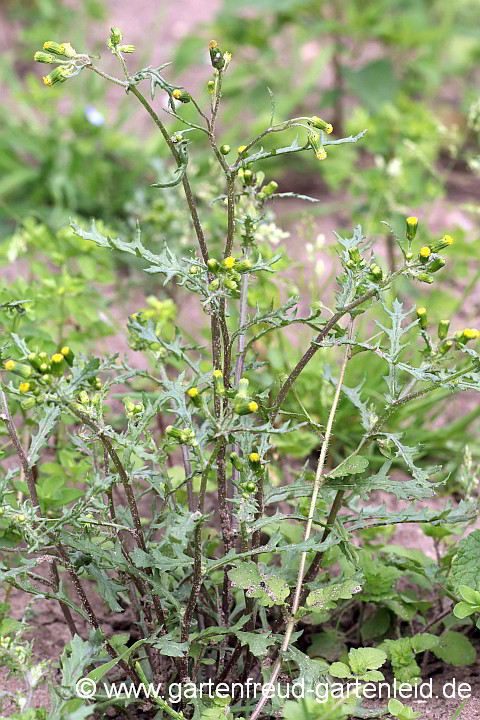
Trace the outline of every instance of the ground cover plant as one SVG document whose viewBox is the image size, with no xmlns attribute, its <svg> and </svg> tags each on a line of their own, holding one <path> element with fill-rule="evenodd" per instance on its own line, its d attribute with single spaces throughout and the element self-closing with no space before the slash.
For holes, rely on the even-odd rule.
<svg viewBox="0 0 480 720">
<path fill-rule="evenodd" d="M 169 77 L 166 65 L 130 70 L 134 47 L 124 42 L 122 31 L 113 27 L 107 45 L 118 62 L 119 77 L 103 71 L 96 59 L 66 43 L 47 41 L 34 58 L 47 67 L 43 83 L 69 88 L 79 74 L 91 73 L 121 88 L 146 109 L 171 154 L 172 170 L 165 166 L 155 185 L 159 192 L 181 191 L 197 246 L 194 252 L 165 244 L 160 250 L 142 237 L 141 223 L 129 237 L 118 237 L 98 218 L 89 225 L 73 219 L 70 230 L 55 237 L 68 265 L 77 247 L 99 259 L 113 251 L 134 257 L 161 286 L 177 285 L 170 299 L 151 298 L 146 308 L 128 313 L 128 345 L 143 358 L 138 364 L 114 354 L 87 354 L 65 320 L 38 333 L 24 317 L 33 311 L 28 296 L 3 299 L 1 419 L 4 425 L 4 470 L 1 481 L 1 578 L 6 587 L 58 602 L 72 637 L 62 653 L 56 678 L 45 663 L 37 663 L 24 637 L 28 624 L 9 618 L 9 589 L 2 607 L 0 656 L 10 671 L 24 679 L 25 691 L 4 696 L 18 704 L 18 717 L 82 718 L 92 716 L 203 718 L 335 718 L 370 715 L 363 702 L 366 683 L 384 680 L 385 672 L 412 686 L 420 682 L 427 653 L 453 666 L 474 664 L 480 595 L 478 556 L 480 530 L 460 537 L 477 516 L 478 472 L 469 450 L 461 446 L 462 431 L 472 418 L 458 420 L 456 502 L 432 509 L 427 503 L 450 479 L 435 462 L 435 452 L 405 442 L 401 419 L 409 408 L 444 395 L 480 390 L 479 329 L 459 326 L 455 318 L 430 315 L 427 290 L 445 270 L 446 255 L 455 251 L 455 240 L 447 233 L 432 240 L 415 216 L 406 216 L 401 234 L 389 227 L 396 249 L 394 266 L 387 268 L 360 225 L 336 236 L 338 271 L 334 298 L 315 297 L 307 314 L 300 313 L 298 297 L 281 298 L 276 277 L 287 263 L 264 243 L 272 200 L 293 196 L 268 175 L 268 161 L 307 153 L 319 164 L 369 137 L 364 133 L 337 139 L 333 126 L 316 115 L 277 120 L 274 95 L 264 97 L 272 112 L 265 130 L 235 149 L 220 141 L 217 127 L 232 57 L 213 40 L 209 46 L 212 70 L 209 108 Z M 299 325 L 311 334 L 305 349 L 284 373 L 262 357 L 267 336 L 292 332 Z M 211 147 L 211 211 L 199 206 L 189 171 L 199 133 Z M 387 542 L 395 525 L 418 523 L 435 542 L 436 560 Z M 175 300 L 183 294 L 205 315 L 207 346 L 195 328 L 177 328 Z M 106 635 L 96 609 L 98 595 L 112 613 L 124 614 L 129 632 Z M 393 295 L 402 278 L 424 289 L 423 302 L 411 308 Z M 33 689 L 43 680 L 51 683 L 51 709 L 32 707 Z M 164 93 L 174 128 L 167 127 L 153 107 Z M 415 717 L 412 709 L 395 699 L 387 707 L 394 717 Z M 308 397 L 317 393 L 326 412 L 321 422 L 309 411 Z M 160 690 L 156 697 L 135 696 L 128 689 L 152 682 Z M 363 381 L 348 384 L 362 370 L 377 394 L 365 396 Z M 254 696 L 252 682 L 270 683 L 277 692 Z M 398 510 L 374 501 L 379 492 L 400 501 Z M 316 694 L 299 698 L 288 692 L 294 681 Z M 335 683 L 356 680 L 356 689 L 338 696 Z M 200 697 L 196 690 L 205 681 L 212 691 Z M 337 441 L 350 421 L 356 431 Z M 184 106 L 195 110 L 195 119 L 181 115 Z M 281 140 L 293 130 L 299 135 L 285 145 Z M 295 195 L 306 203 L 317 199 Z"/>
</svg>

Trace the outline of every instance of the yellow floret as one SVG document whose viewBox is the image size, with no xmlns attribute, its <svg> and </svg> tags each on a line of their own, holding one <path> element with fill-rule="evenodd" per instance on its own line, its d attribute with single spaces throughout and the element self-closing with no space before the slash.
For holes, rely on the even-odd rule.
<svg viewBox="0 0 480 720">
<path fill-rule="evenodd" d="M 248 408 L 251 412 L 255 413 L 258 409 L 258 404 L 254 401 L 252 401 L 248 403 Z"/>
<path fill-rule="evenodd" d="M 64 358 L 63 354 L 59 353 L 54 353 L 56 354 L 52 355 L 52 362 L 59 364 L 60 363 L 64 360 Z"/>
<path fill-rule="evenodd" d="M 224 266 L 228 269 L 232 269 L 235 264 L 235 258 L 231 256 L 230 256 L 226 258 L 225 258 L 223 262 Z"/>
<path fill-rule="evenodd" d="M 30 387 L 30 383 L 26 382 L 21 382 L 19 386 L 19 389 L 20 393 L 26 393 L 29 391 Z"/>
<path fill-rule="evenodd" d="M 449 235 L 444 235 L 443 240 L 443 242 L 447 243 L 448 245 L 452 245 L 454 241 L 452 237 Z"/>
<path fill-rule="evenodd" d="M 418 218 L 414 216 L 409 216 L 406 221 L 408 225 L 412 226 L 416 226 L 418 223 Z"/>
<path fill-rule="evenodd" d="M 223 377 L 223 374 L 221 370 L 217 369 L 212 372 L 212 376 L 215 378 L 218 378 Z"/>
<path fill-rule="evenodd" d="M 195 387 L 191 388 L 187 391 L 188 396 L 192 398 L 196 397 L 198 394 L 198 389 Z"/>
<path fill-rule="evenodd" d="M 6 362 L 5 360 L 4 366 L 7 371 L 12 371 L 14 370 L 16 366 L 16 362 L 13 360 L 7 360 Z"/>
<path fill-rule="evenodd" d="M 249 455 L 249 459 L 252 463 L 256 463 L 260 462 L 260 455 L 258 454 L 259 453 L 253 452 Z"/>
<path fill-rule="evenodd" d="M 431 251 L 429 247 L 425 246 L 420 249 L 419 254 L 422 258 L 427 258 L 431 255 Z"/>
</svg>

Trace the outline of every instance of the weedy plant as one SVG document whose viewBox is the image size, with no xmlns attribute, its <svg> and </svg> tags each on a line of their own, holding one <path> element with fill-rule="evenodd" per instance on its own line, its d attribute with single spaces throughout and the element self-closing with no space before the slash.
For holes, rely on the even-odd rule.
<svg viewBox="0 0 480 720">
<path fill-rule="evenodd" d="M 385 272 L 360 226 L 347 238 L 337 236 L 340 271 L 332 309 L 317 299 L 305 318 L 297 312 L 297 298 L 267 309 L 249 307 L 249 298 L 266 273 L 274 273 L 281 257 L 263 258 L 256 241 L 272 199 L 288 196 L 260 169 L 268 158 L 306 152 L 323 162 L 331 148 L 358 141 L 363 135 L 332 140 L 332 126 L 315 115 L 274 123 L 275 103 L 267 129 L 235 151 L 217 139 L 217 121 L 230 55 L 211 42 L 210 110 L 205 112 L 189 91 L 164 79 L 164 65 L 130 73 L 125 56 L 135 51 L 114 27 L 107 44 L 123 70 L 121 79 L 102 72 L 87 53 L 77 53 L 69 43 L 47 42 L 34 59 L 55 66 L 43 79 L 50 87 L 89 70 L 124 89 L 142 104 L 164 138 L 176 166 L 171 179 L 161 178 L 156 188 L 182 186 L 199 252 L 179 258 L 167 245 L 157 254 L 143 245 L 139 229 L 131 242 L 105 234 L 94 222 L 88 231 L 72 223 L 74 234 L 103 248 L 113 248 L 143 260 L 147 274 L 159 274 L 193 296 L 210 323 L 211 348 L 184 342 L 169 301 L 128 316 L 130 346 L 148 357 L 148 368 L 139 370 L 117 356 L 87 357 L 66 344 L 46 353 L 40 338 L 26 341 L 14 331 L 2 349 L 5 375 L 1 395 L 9 468 L 1 479 L 2 581 L 29 594 L 57 600 L 72 636 L 60 659 L 60 679 L 52 685 L 52 718 L 84 717 L 113 708 L 130 715 L 136 702 L 148 715 L 196 718 L 273 717 L 283 708 L 285 718 L 337 718 L 362 714 L 362 686 L 385 678 L 379 668 L 389 661 L 396 676 L 414 685 L 422 676 L 414 656 L 429 651 L 450 664 L 469 664 L 476 652 L 468 637 L 451 629 L 457 624 L 473 628 L 480 598 L 478 563 L 479 530 L 454 545 L 454 536 L 476 517 L 477 472 L 467 454 L 457 503 L 436 511 L 415 503 L 435 496 L 438 467 L 417 465 L 418 448 L 403 444 L 401 432 L 389 432 L 390 420 L 410 402 L 443 388 L 452 393 L 480 389 L 480 358 L 473 347 L 480 333 L 468 328 L 451 333 L 447 318 L 432 327 L 425 307 L 405 310 L 401 302 L 386 303 L 386 292 L 400 276 L 431 285 L 453 240 L 448 235 L 428 245 L 417 241 L 418 219 L 407 217 L 404 237 L 395 237 L 402 260 L 400 267 Z M 195 132 L 207 135 L 218 172 L 224 176 L 225 193 L 215 199 L 226 211 L 226 231 L 222 253 L 214 256 L 189 178 L 189 160 Z M 257 351 L 265 334 L 292 329 L 298 323 L 314 333 L 309 345 L 289 374 L 276 378 L 263 392 L 250 392 L 264 365 Z M 319 349 L 332 355 L 337 371 L 324 364 L 321 381 L 331 388 L 328 419 L 322 428 L 309 414 L 287 411 L 283 403 Z M 341 394 L 351 402 L 364 428 L 357 446 L 335 464 L 328 456 Z M 412 551 L 388 553 L 388 532 L 400 523 L 425 523 L 437 541 L 437 562 Z M 346 370 L 363 352 L 384 363 L 384 392 L 370 405 L 362 398 L 362 388 L 345 385 Z M 276 438 L 297 439 L 303 427 L 317 433 L 319 453 L 315 472 L 294 462 L 289 469 L 277 462 Z M 170 133 L 140 88 L 149 81 L 152 101 L 165 92 L 170 115 L 185 128 Z M 386 317 L 372 336 L 362 339 L 356 332 L 356 320 L 377 305 Z M 102 629 L 102 603 L 127 620 L 128 634 L 106 634 Z M 263 138 L 296 128 L 304 139 L 266 151 L 259 146 Z M 367 504 L 375 490 L 407 502 L 401 511 Z M 308 693 L 326 685 L 321 702 L 288 696 L 294 680 Z M 336 679 L 356 681 L 357 687 L 340 697 L 333 692 Z M 26 446 L 14 416 L 37 428 Z M 148 700 L 130 690 L 150 682 L 159 690 Z M 198 112 L 198 122 L 183 120 L 179 109 L 188 102 Z M 123 398 L 124 422 L 118 427 L 118 398 Z M 18 301 L 2 308 L 7 313 L 22 311 Z M 28 701 L 23 698 L 19 709 L 36 716 Z M 391 710 L 410 717 L 410 710 L 397 704 Z M 256 681 L 276 690 L 260 694 Z M 400 463 L 408 478 L 391 473 Z M 117 693 L 112 681 L 124 682 Z M 318 391 L 313 377 L 310 392 Z"/>
</svg>

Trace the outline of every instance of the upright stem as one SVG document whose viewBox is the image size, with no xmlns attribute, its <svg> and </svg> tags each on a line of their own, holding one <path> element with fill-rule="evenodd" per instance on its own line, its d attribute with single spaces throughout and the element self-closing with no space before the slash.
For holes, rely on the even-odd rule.
<svg viewBox="0 0 480 720">
<path fill-rule="evenodd" d="M 343 360 L 335 394 L 328 419 L 317 468 L 304 537 L 305 542 L 310 538 L 317 499 L 322 482 L 322 474 L 326 457 L 333 424 L 343 383 L 346 368 L 350 354 L 351 347 L 347 347 Z M 295 616 L 298 610 L 304 579 L 307 552 L 302 552 L 290 619 L 287 626 L 281 648 L 281 652 L 287 652 L 290 640 L 296 624 Z M 268 697 L 264 696 L 259 702 L 249 720 L 256 720 L 267 701 Z M 274 685 L 281 667 L 281 657 L 276 662 L 269 682 Z M 349 324 L 349 338 L 351 338 L 353 323 L 353 318 Z"/>
</svg>

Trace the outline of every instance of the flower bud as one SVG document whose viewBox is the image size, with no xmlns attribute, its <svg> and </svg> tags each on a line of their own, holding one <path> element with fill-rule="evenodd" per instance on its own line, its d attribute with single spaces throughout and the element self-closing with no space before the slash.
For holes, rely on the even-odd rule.
<svg viewBox="0 0 480 720">
<path fill-rule="evenodd" d="M 50 64 L 58 62 L 58 58 L 51 54 L 40 51 L 37 51 L 34 55 L 34 61 L 41 63 Z"/>
<path fill-rule="evenodd" d="M 253 413 L 258 410 L 258 404 L 254 401 L 249 401 L 242 396 L 237 394 L 235 398 L 235 412 L 241 416 Z"/>
<path fill-rule="evenodd" d="M 89 405 L 89 397 L 87 392 L 85 391 L 81 391 L 78 396 L 78 398 L 79 402 L 83 405 Z"/>
<path fill-rule="evenodd" d="M 438 328 L 438 339 L 443 340 L 447 337 L 450 323 L 450 320 L 446 319 L 439 321 Z"/>
<path fill-rule="evenodd" d="M 468 342 L 470 340 L 477 340 L 480 336 L 480 332 L 476 329 L 467 328 L 463 330 L 463 334 L 462 338 L 464 343 Z"/>
<path fill-rule="evenodd" d="M 200 394 L 197 387 L 191 387 L 187 392 L 187 394 L 190 399 L 196 408 L 201 407 L 201 403 Z"/>
<path fill-rule="evenodd" d="M 321 160 L 326 159 L 327 154 L 323 146 L 320 141 L 320 136 L 316 133 L 308 133 L 308 139 L 312 148 L 314 149 L 316 159 Z"/>
<path fill-rule="evenodd" d="M 239 472 L 241 471 L 243 466 L 240 458 L 237 453 L 233 452 L 229 454 L 229 457 L 231 462 L 235 469 Z"/>
<path fill-rule="evenodd" d="M 221 395 L 225 395 L 225 389 L 223 375 L 222 370 L 217 369 L 212 372 L 212 376 L 214 380 L 216 394 Z"/>
<path fill-rule="evenodd" d="M 419 320 L 419 324 L 422 330 L 427 330 L 428 326 L 428 316 L 426 308 L 422 307 L 416 309 L 416 313 L 417 317 Z"/>
<path fill-rule="evenodd" d="M 383 280 L 383 271 L 377 264 L 373 263 L 372 264 L 369 269 L 369 273 L 371 277 L 374 282 L 379 282 Z"/>
<path fill-rule="evenodd" d="M 235 266 L 235 270 L 239 273 L 244 273 L 249 272 L 252 267 L 252 262 L 248 259 L 246 258 L 239 261 L 236 261 Z"/>
<path fill-rule="evenodd" d="M 120 45 L 118 48 L 119 51 L 127 54 L 136 52 L 135 51 L 135 46 L 130 44 L 126 44 L 128 45 Z"/>
<path fill-rule="evenodd" d="M 34 352 L 33 352 L 28 355 L 28 360 L 34 369 L 39 370 L 39 369 L 41 362 L 39 356 Z"/>
<path fill-rule="evenodd" d="M 359 249 L 356 247 L 348 249 L 348 253 L 350 258 L 355 264 L 357 264 L 361 261 L 361 257 Z"/>
<path fill-rule="evenodd" d="M 53 374 L 58 376 L 63 375 L 64 369 L 64 356 L 60 353 L 55 353 L 52 357 L 52 370 Z"/>
<path fill-rule="evenodd" d="M 53 41 L 45 41 L 43 47 L 43 49 L 48 52 L 59 56 L 63 56 L 69 58 L 75 58 L 77 55 L 76 51 L 73 48 L 69 42 L 60 44 Z"/>
<path fill-rule="evenodd" d="M 248 146 L 242 145 L 237 148 L 237 154 L 240 155 L 241 155 L 246 151 L 247 147 Z"/>
<path fill-rule="evenodd" d="M 8 371 L 20 376 L 25 379 L 31 378 L 32 372 L 32 367 L 28 366 L 10 359 L 4 362 L 4 368 Z"/>
<path fill-rule="evenodd" d="M 219 289 L 220 284 L 220 280 L 217 278 L 215 278 L 208 286 L 210 291 L 214 292 Z"/>
<path fill-rule="evenodd" d="M 239 380 L 237 397 L 240 397 L 246 399 L 248 398 L 248 394 L 249 380 L 246 378 L 242 378 Z"/>
<path fill-rule="evenodd" d="M 215 273 L 219 270 L 219 265 L 216 259 L 212 258 L 210 258 L 207 262 L 208 269 L 212 272 Z"/>
<path fill-rule="evenodd" d="M 234 257 L 233 256 L 229 256 L 224 259 L 223 264 L 224 268 L 228 270 L 232 269 L 234 266 L 236 261 Z"/>
<path fill-rule="evenodd" d="M 182 440 L 183 432 L 181 429 L 174 426 L 167 426 L 166 430 L 165 428 L 165 433 L 168 437 L 173 438 L 178 440 Z"/>
<path fill-rule="evenodd" d="M 53 378 L 48 372 L 44 374 L 43 374 L 39 381 L 40 381 L 42 385 L 52 386 Z"/>
<path fill-rule="evenodd" d="M 172 96 L 177 100 L 183 103 L 188 103 L 191 99 L 191 94 L 184 90 L 176 89 L 172 92 Z"/>
<path fill-rule="evenodd" d="M 236 281 L 229 278 L 224 279 L 224 284 L 226 288 L 232 291 L 234 291 L 238 289 L 238 284 Z"/>
<path fill-rule="evenodd" d="M 22 400 L 20 404 L 22 409 L 25 411 L 27 411 L 31 409 L 36 405 L 36 401 L 35 397 L 30 397 Z"/>
<path fill-rule="evenodd" d="M 272 180 L 266 185 L 262 188 L 262 193 L 267 196 L 270 196 L 275 193 L 278 188 L 278 184 L 276 181 Z"/>
<path fill-rule="evenodd" d="M 428 272 L 432 273 L 436 272 L 441 269 L 445 266 L 446 262 L 445 258 L 442 256 L 437 256 L 431 260 L 428 264 L 427 268 Z"/>
<path fill-rule="evenodd" d="M 413 254 L 412 252 L 408 252 L 405 254 L 405 258 L 407 262 L 410 262 L 413 258 Z"/>
<path fill-rule="evenodd" d="M 225 65 L 225 61 L 216 41 L 210 41 L 208 46 L 210 55 L 211 63 L 214 68 L 218 70 L 222 69 Z"/>
<path fill-rule="evenodd" d="M 426 273 L 420 273 L 417 277 L 419 281 L 429 284 L 433 284 L 434 280 L 432 276 Z"/>
<path fill-rule="evenodd" d="M 135 408 L 135 405 L 131 398 L 127 397 L 125 398 L 124 399 L 124 403 L 125 411 L 128 413 L 133 413 Z"/>
<path fill-rule="evenodd" d="M 209 80 L 207 84 L 207 88 L 209 92 L 209 93 L 213 93 L 215 87 L 215 83 L 213 80 Z"/>
<path fill-rule="evenodd" d="M 190 266 L 189 271 L 188 271 L 190 275 L 195 275 L 199 273 L 199 267 L 195 265 L 191 265 L 193 266 Z"/>
<path fill-rule="evenodd" d="M 243 174 L 243 180 L 245 185 L 251 185 L 253 181 L 253 176 L 254 178 L 252 171 L 248 169 L 246 169 Z"/>
<path fill-rule="evenodd" d="M 64 65 L 56 67 L 51 73 L 43 77 L 44 84 L 50 87 L 57 83 L 61 83 L 66 81 L 73 71 L 73 67 L 69 65 Z"/>
<path fill-rule="evenodd" d="M 308 121 L 308 124 L 329 134 L 333 132 L 333 126 L 320 118 L 316 116 L 312 116 Z"/>
<path fill-rule="evenodd" d="M 68 365 L 71 367 L 72 366 L 74 361 L 75 355 L 69 346 L 63 346 L 60 351 Z"/>
<path fill-rule="evenodd" d="M 351 270 L 353 270 L 356 268 L 356 264 L 353 260 L 349 259 L 346 263 L 346 267 Z"/>
<path fill-rule="evenodd" d="M 444 237 L 440 240 L 435 243 L 433 243 L 429 246 L 432 253 L 436 253 L 449 246 L 453 244 L 453 238 L 449 235 L 444 235 Z"/>
<path fill-rule="evenodd" d="M 443 342 L 439 349 L 440 355 L 444 355 L 451 349 L 453 345 L 453 341 L 450 340 Z"/>
<path fill-rule="evenodd" d="M 418 218 L 414 216 L 411 216 L 406 218 L 406 236 L 408 240 L 412 241 L 415 237 L 417 232 L 418 226 Z"/>
<path fill-rule="evenodd" d="M 110 36 L 109 41 L 111 44 L 111 46 L 116 47 L 121 43 L 123 39 L 123 35 L 121 31 L 118 27 L 112 27 Z"/>
<path fill-rule="evenodd" d="M 223 154 L 221 155 L 226 155 L 230 153 L 231 149 L 231 146 L 227 144 L 224 144 L 220 146 L 220 152 Z"/>
<path fill-rule="evenodd" d="M 425 246 L 420 249 L 419 254 L 419 259 L 422 264 L 426 264 L 428 262 L 431 255 L 431 249 L 427 246 Z"/>
</svg>

